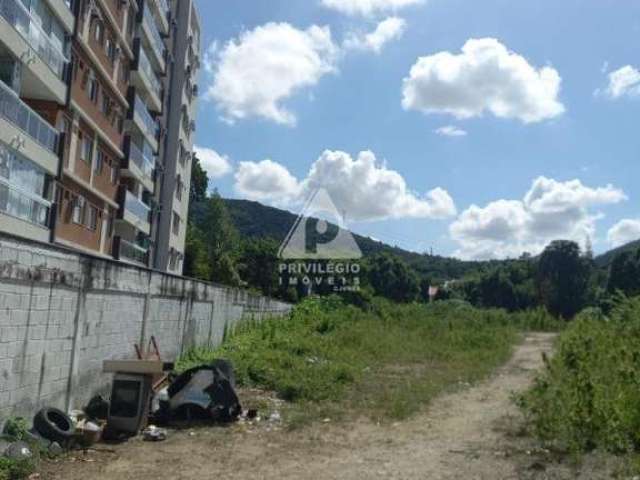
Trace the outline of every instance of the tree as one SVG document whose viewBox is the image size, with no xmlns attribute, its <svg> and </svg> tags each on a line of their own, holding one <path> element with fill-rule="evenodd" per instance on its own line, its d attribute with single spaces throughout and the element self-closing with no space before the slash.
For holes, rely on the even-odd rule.
<svg viewBox="0 0 640 480">
<path fill-rule="evenodd" d="M 540 300 L 552 314 L 560 316 L 566 319 L 571 319 L 586 305 L 587 293 L 591 271 L 591 262 L 581 255 L 580 248 L 574 241 L 553 241 L 544 251 L 539 260 L 536 282 L 537 290 Z"/>
<path fill-rule="evenodd" d="M 205 200 L 204 214 L 198 225 L 202 233 L 202 237 L 205 244 L 210 265 L 210 281 L 236 286 L 240 284 L 240 278 L 237 271 L 237 262 L 240 251 L 240 237 L 226 208 L 224 201 L 218 193 L 214 192 L 212 196 Z"/>
<path fill-rule="evenodd" d="M 206 172 L 202 167 L 198 157 L 194 154 L 192 162 L 191 175 L 191 183 L 189 200 L 191 206 L 206 199 L 207 195 L 209 180 Z"/>
<path fill-rule="evenodd" d="M 607 283 L 607 293 L 612 294 L 620 290 L 628 296 L 640 295 L 640 249 L 637 252 L 625 251 L 618 254 L 614 259 L 610 267 L 609 276 Z"/>
<path fill-rule="evenodd" d="M 272 296 L 279 289 L 278 274 L 278 244 L 274 240 L 261 238 L 262 239 L 250 239 L 243 242 L 242 249 L 242 254 L 240 260 L 240 271 L 242 279 L 252 287 L 260 289 L 263 294 L 267 296 Z"/>
<path fill-rule="evenodd" d="M 197 227 L 189 223 L 187 227 L 184 268 L 184 275 L 189 277 L 207 281 L 211 279 L 211 263 L 202 233 Z"/>
<path fill-rule="evenodd" d="M 404 261 L 393 255 L 384 253 L 375 256 L 369 261 L 368 268 L 368 276 L 369 282 L 376 294 L 388 298 L 397 302 L 411 302 L 416 300 L 420 290 L 419 280 L 414 271 L 410 269 Z"/>
</svg>

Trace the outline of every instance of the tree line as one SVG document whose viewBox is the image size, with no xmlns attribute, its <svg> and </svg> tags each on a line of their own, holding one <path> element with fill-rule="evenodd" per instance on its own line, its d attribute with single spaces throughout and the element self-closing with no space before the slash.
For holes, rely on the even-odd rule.
<svg viewBox="0 0 640 480">
<path fill-rule="evenodd" d="M 538 258 L 523 254 L 521 259 L 479 263 L 477 268 L 454 280 L 443 282 L 441 273 L 434 274 L 407 262 L 399 256 L 389 251 L 366 255 L 359 263 L 359 290 L 341 293 L 355 304 L 365 304 L 374 296 L 381 296 L 400 303 L 429 302 L 429 288 L 435 286 L 439 288 L 436 300 L 455 299 L 466 301 L 478 307 L 495 308 L 517 311 L 543 307 L 556 316 L 569 319 L 587 306 L 608 308 L 615 296 L 622 294 L 629 296 L 640 295 L 640 250 L 623 252 L 617 255 L 608 269 L 597 268 L 590 247 L 583 252 L 577 242 L 562 240 L 552 242 Z M 196 158 L 193 163 L 190 203 L 191 207 L 186 246 L 185 275 L 207 281 L 252 289 L 262 294 L 294 302 L 309 294 L 326 295 L 336 293 L 332 285 L 318 285 L 311 289 L 306 285 L 292 281 L 288 272 L 279 272 L 282 262 L 278 257 L 279 242 L 271 238 L 244 238 L 240 235 L 222 198 L 217 192 L 208 195 L 208 177 Z"/>
</svg>

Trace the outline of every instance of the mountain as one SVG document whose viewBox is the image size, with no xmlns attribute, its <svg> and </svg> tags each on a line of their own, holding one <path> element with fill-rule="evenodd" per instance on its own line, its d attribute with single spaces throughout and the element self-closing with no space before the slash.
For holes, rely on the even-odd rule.
<svg viewBox="0 0 640 480">
<path fill-rule="evenodd" d="M 636 240 L 620 247 L 616 248 L 596 257 L 595 260 L 597 266 L 601 268 L 608 268 L 611 264 L 616 256 L 621 253 L 628 251 L 637 251 L 640 247 L 640 240 Z"/>
<path fill-rule="evenodd" d="M 391 253 L 400 257 L 411 266 L 423 277 L 427 277 L 436 281 L 442 281 L 460 278 L 466 274 L 486 267 L 494 262 L 478 262 L 462 261 L 457 259 L 417 253 L 391 246 L 364 236 L 354 234 L 357 243 L 366 258 L 367 257 L 386 252 Z M 287 211 L 263 205 L 257 202 L 226 199 L 225 203 L 235 225 L 243 237 L 266 238 L 271 238 L 280 243 L 284 240 L 297 219 L 297 215 Z M 194 214 L 197 215 L 198 208 L 194 207 Z"/>
</svg>

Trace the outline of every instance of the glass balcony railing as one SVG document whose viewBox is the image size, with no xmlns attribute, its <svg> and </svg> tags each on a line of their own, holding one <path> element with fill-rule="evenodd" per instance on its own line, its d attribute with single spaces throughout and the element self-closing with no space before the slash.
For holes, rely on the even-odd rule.
<svg viewBox="0 0 640 480">
<path fill-rule="evenodd" d="M 143 20 L 146 25 L 151 33 L 151 41 L 152 47 L 159 58 L 163 59 L 165 46 L 161 36 L 155 23 L 155 19 L 149 8 L 147 4 L 145 4 L 144 11 L 144 16 Z"/>
<path fill-rule="evenodd" d="M 0 115 L 8 121 L 22 130 L 48 150 L 56 154 L 57 149 L 59 134 L 57 130 L 52 127 L 34 111 L 23 102 L 16 93 L 7 86 L 4 82 L 0 81 Z"/>
<path fill-rule="evenodd" d="M 133 162 L 143 173 L 148 179 L 153 179 L 153 174 L 155 167 L 155 158 L 149 146 L 147 145 L 142 149 L 132 142 L 130 145 L 129 160 Z"/>
<path fill-rule="evenodd" d="M 140 97 L 136 95 L 134 105 L 134 113 L 140 117 L 143 122 L 144 126 L 144 133 L 146 133 L 152 137 L 157 140 L 159 131 L 159 127 L 157 122 L 153 118 L 145 104 Z"/>
<path fill-rule="evenodd" d="M 128 260 L 145 265 L 147 264 L 148 250 L 133 243 L 120 239 L 120 249 L 119 251 L 120 259 Z"/>
<path fill-rule="evenodd" d="M 139 52 L 139 70 L 143 72 L 148 79 L 154 92 L 160 97 L 161 91 L 161 83 L 152 67 L 150 62 L 144 50 L 141 45 Z"/>
<path fill-rule="evenodd" d="M 128 191 L 127 190 L 125 198 L 125 202 L 124 209 L 131 213 L 140 220 L 149 224 L 151 208 L 145 204 L 141 201 L 135 196 Z"/>
<path fill-rule="evenodd" d="M 45 200 L 34 196 L 15 187 L 2 178 L 0 178 L 0 211 L 11 216 L 24 220 L 43 227 L 48 227 L 49 215 L 51 204 Z"/>
<path fill-rule="evenodd" d="M 58 78 L 62 78 L 65 64 L 69 61 L 65 54 L 54 43 L 38 23 L 33 20 L 29 11 L 20 0 L 0 0 L 0 14 L 25 40 L 38 54 L 44 62 L 48 65 Z"/>
</svg>

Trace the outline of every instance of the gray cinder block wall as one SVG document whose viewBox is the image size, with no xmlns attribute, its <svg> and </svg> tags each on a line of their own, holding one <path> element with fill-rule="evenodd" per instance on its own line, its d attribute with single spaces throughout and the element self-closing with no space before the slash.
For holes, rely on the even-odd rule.
<svg viewBox="0 0 640 480">
<path fill-rule="evenodd" d="M 29 417 L 43 405 L 67 409 L 83 407 L 94 394 L 107 392 L 111 377 L 102 373 L 102 361 L 109 359 L 135 359 L 134 344 L 146 345 L 151 337 L 155 336 L 164 359 L 172 362 L 185 350 L 194 346 L 215 346 L 221 343 L 225 329 L 231 328 L 243 318 L 252 317 L 259 320 L 266 317 L 285 316 L 290 310 L 290 305 L 272 299 L 251 295 L 246 291 L 208 284 L 78 253 L 51 245 L 31 242 L 0 233 L 0 426 L 9 416 L 20 415 Z"/>
</svg>

